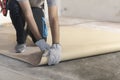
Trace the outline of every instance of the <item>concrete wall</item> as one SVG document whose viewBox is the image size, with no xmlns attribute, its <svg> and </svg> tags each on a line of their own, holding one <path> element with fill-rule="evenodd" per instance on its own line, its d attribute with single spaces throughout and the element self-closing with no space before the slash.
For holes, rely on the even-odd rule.
<svg viewBox="0 0 120 80">
<path fill-rule="evenodd" d="M 73 17 L 81 18 L 94 19 L 106 21 L 111 21 L 120 22 L 120 0 L 59 0 L 59 15 Z M 7 18 L 2 16 L 0 13 L 0 24 L 3 23 L 10 22 L 9 15 Z M 47 13 L 47 10 L 46 11 Z"/>
<path fill-rule="evenodd" d="M 61 0 L 61 14 L 64 16 L 77 17 L 81 18 L 96 19 L 100 20 L 115 21 L 120 22 L 120 0 Z"/>
</svg>

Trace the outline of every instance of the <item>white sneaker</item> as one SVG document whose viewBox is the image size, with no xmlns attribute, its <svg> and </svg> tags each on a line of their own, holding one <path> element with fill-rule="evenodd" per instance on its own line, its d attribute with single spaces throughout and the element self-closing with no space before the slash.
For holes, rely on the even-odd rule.
<svg viewBox="0 0 120 80">
<path fill-rule="evenodd" d="M 26 48 L 26 44 L 17 44 L 15 47 L 16 53 L 20 53 L 24 52 Z"/>
</svg>

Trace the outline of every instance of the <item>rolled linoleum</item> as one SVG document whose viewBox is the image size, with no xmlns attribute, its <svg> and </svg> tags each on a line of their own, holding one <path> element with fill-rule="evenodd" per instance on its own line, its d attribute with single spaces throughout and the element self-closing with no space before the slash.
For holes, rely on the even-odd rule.
<svg viewBox="0 0 120 80">
<path fill-rule="evenodd" d="M 102 54 L 113 52 L 120 51 L 120 33 L 119 31 L 115 31 L 113 27 L 113 31 L 111 28 L 105 29 L 89 27 L 61 27 L 60 30 L 60 40 L 62 48 L 62 52 L 61 57 L 62 57 L 61 61 L 65 61 L 69 60 L 78 59 L 84 57 L 85 57 Z M 24 53 L 19 53 L 21 54 L 15 53 L 15 52 L 14 48 L 16 44 L 15 38 L 15 34 L 14 30 L 8 27 L 6 28 L 2 28 L 0 31 L 0 50 L 0 54 L 5 55 L 9 57 L 13 58 L 29 63 L 33 65 L 40 65 L 47 64 L 47 57 L 42 57 L 42 53 L 38 47 L 34 46 L 30 46 L 29 44 L 31 44 L 30 39 L 27 39 L 28 44 L 29 46 L 27 48 Z M 48 42 L 51 46 L 51 41 L 50 30 L 49 33 Z"/>
</svg>

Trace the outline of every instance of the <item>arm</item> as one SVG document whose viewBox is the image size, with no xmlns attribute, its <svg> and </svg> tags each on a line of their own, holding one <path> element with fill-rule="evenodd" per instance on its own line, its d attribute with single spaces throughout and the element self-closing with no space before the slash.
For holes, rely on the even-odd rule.
<svg viewBox="0 0 120 80">
<path fill-rule="evenodd" d="M 31 31 L 37 40 L 40 40 L 41 39 L 41 35 L 40 34 L 36 23 L 33 16 L 31 8 L 29 2 L 29 0 L 18 0 L 19 5 L 20 3 L 20 7 L 21 7 L 25 17 L 28 25 Z"/>
<path fill-rule="evenodd" d="M 20 5 L 21 8 L 24 14 L 28 27 L 28 29 L 29 27 L 32 33 L 36 39 L 37 41 L 35 43 L 40 49 L 42 51 L 48 50 L 50 47 L 45 41 L 46 40 L 42 39 L 42 37 L 40 33 L 37 25 L 34 19 L 32 11 L 30 5 L 29 0 L 17 0 Z"/>
<path fill-rule="evenodd" d="M 60 32 L 58 20 L 58 10 L 57 3 L 54 3 L 57 1 L 53 0 L 48 0 L 48 9 L 49 21 L 51 30 L 52 38 L 52 42 L 53 44 L 58 43 L 60 43 Z M 53 3 L 49 1 L 55 1 Z"/>
<path fill-rule="evenodd" d="M 48 7 L 49 21 L 51 30 L 52 38 L 52 43 L 53 43 L 49 51 L 49 55 L 50 54 L 48 58 L 48 65 L 58 64 L 61 60 L 61 53 L 60 38 L 60 31 L 59 27 L 60 29 L 58 22 L 58 13 L 57 0 L 47 0 L 48 2 Z"/>
</svg>

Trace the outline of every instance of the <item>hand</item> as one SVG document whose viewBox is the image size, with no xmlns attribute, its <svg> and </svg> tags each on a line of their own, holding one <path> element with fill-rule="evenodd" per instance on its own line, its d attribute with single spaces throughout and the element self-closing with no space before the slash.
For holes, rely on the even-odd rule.
<svg viewBox="0 0 120 80">
<path fill-rule="evenodd" d="M 45 51 L 50 49 L 50 48 L 49 44 L 46 43 L 44 39 L 41 39 L 35 43 L 41 50 L 41 51 Z"/>
<path fill-rule="evenodd" d="M 61 61 L 61 48 L 60 44 L 53 44 L 49 50 L 48 63 L 48 65 L 52 65 L 57 64 Z"/>
</svg>

